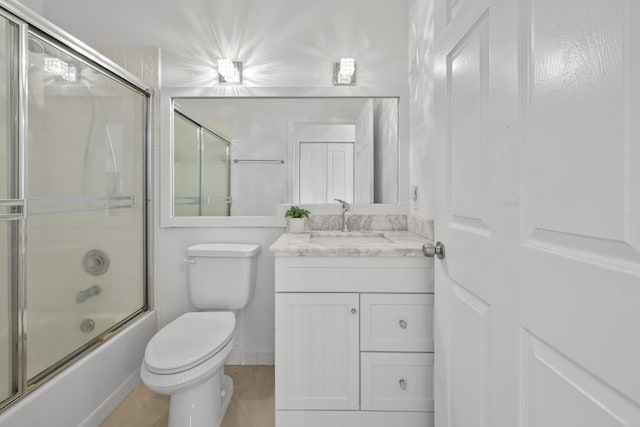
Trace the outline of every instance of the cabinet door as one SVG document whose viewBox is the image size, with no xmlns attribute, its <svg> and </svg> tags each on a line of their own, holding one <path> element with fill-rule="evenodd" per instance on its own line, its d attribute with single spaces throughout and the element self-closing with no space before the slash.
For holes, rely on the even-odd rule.
<svg viewBox="0 0 640 427">
<path fill-rule="evenodd" d="M 359 327 L 358 294 L 304 293 L 281 293 L 276 295 L 276 409 L 359 410 L 359 352 L 358 333 Z"/>
</svg>

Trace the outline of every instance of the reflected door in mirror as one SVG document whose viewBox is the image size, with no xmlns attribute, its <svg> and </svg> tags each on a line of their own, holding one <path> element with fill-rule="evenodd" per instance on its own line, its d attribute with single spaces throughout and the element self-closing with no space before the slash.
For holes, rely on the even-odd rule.
<svg viewBox="0 0 640 427">
<path fill-rule="evenodd" d="M 354 181 L 354 146 L 353 142 L 343 143 L 314 143 L 300 143 L 300 178 L 300 203 L 332 203 L 337 198 L 353 203 Z"/>
</svg>

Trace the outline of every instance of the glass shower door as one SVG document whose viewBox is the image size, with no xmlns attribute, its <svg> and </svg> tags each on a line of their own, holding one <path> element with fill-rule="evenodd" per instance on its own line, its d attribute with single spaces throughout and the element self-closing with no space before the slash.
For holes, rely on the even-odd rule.
<svg viewBox="0 0 640 427">
<path fill-rule="evenodd" d="M 174 216 L 200 216 L 200 154 L 201 150 L 200 141 L 200 127 L 190 120 L 179 113 L 175 111 L 174 118 Z"/>
<path fill-rule="evenodd" d="M 17 355 L 17 345 L 16 325 L 17 319 L 16 304 L 17 260 L 17 233 L 22 218 L 21 211 L 23 203 L 20 199 L 18 180 L 19 171 L 18 167 L 19 161 L 16 122 L 16 95 L 12 90 L 17 84 L 17 52 L 14 46 L 18 36 L 18 26 L 0 15 L 0 32 L 3 36 L 0 43 L 0 403 L 17 392 L 17 373 L 15 368 Z"/>
<path fill-rule="evenodd" d="M 31 33 L 29 40 L 27 185 L 26 254 L 26 272 L 29 327 L 27 359 L 27 377 L 30 383 L 36 382 L 69 358 L 79 353 L 101 334 L 145 307 L 145 230 L 144 189 L 145 95 L 46 38 Z"/>
<path fill-rule="evenodd" d="M 231 200 L 230 195 L 230 162 L 229 143 L 224 140 L 213 133 L 203 128 L 202 133 L 201 174 L 201 216 L 229 216 Z"/>
</svg>

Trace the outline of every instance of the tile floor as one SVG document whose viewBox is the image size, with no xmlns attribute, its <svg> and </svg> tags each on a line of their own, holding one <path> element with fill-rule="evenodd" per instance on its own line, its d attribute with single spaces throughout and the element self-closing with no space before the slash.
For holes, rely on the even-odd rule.
<svg viewBox="0 0 640 427">
<path fill-rule="evenodd" d="M 235 387 L 233 396 L 226 413 L 221 427 L 275 427 L 274 378 L 274 366 L 239 366 L 227 365 L 224 372 L 232 377 Z M 169 404 L 169 397 L 157 394 L 147 388 L 142 383 L 137 386 L 105 420 L 99 427 L 166 427 L 168 422 Z"/>
</svg>

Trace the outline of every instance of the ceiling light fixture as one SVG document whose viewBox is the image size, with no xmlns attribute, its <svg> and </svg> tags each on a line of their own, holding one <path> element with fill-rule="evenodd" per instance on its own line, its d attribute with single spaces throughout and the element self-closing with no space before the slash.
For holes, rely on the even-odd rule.
<svg viewBox="0 0 640 427">
<path fill-rule="evenodd" d="M 356 81 L 356 66 L 354 58 L 341 58 L 339 63 L 334 63 L 334 85 L 355 85 Z"/>
<path fill-rule="evenodd" d="M 226 58 L 217 60 L 218 74 L 218 79 L 219 83 L 225 84 L 230 83 L 242 83 L 242 62 L 235 62 Z"/>
</svg>

